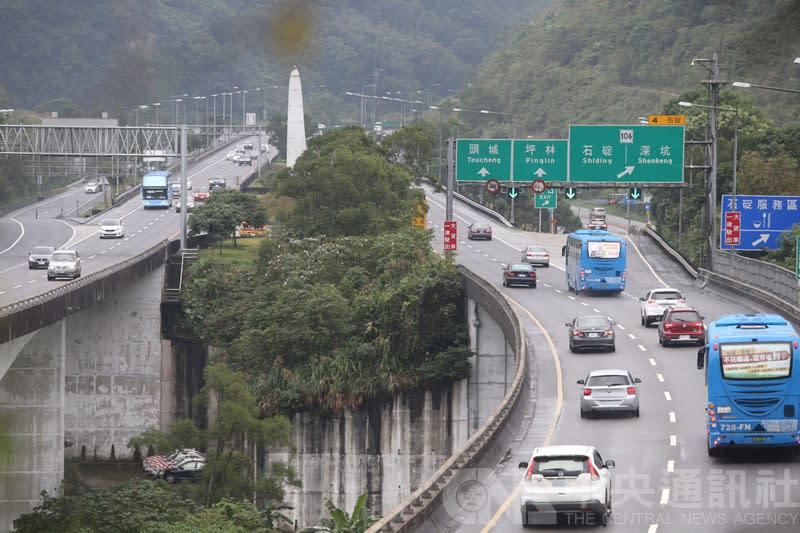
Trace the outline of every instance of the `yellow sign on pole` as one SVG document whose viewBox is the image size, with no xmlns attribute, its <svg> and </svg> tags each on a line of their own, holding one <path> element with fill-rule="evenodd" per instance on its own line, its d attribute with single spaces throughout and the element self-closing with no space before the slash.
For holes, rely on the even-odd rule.
<svg viewBox="0 0 800 533">
<path fill-rule="evenodd" d="M 685 115 L 648 115 L 648 124 L 663 125 L 685 125 Z"/>
</svg>

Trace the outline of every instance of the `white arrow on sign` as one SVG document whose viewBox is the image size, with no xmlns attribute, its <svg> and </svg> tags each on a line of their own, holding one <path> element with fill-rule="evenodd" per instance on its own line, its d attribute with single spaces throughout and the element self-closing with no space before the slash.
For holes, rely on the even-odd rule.
<svg viewBox="0 0 800 533">
<path fill-rule="evenodd" d="M 544 169 L 540 168 L 538 168 L 534 173 L 537 177 L 541 179 L 542 177 L 543 176 L 547 174 L 547 173 Z"/>
<path fill-rule="evenodd" d="M 480 175 L 485 178 L 486 176 L 486 175 L 490 174 L 490 170 L 489 172 L 485 167 L 482 167 L 477 173 Z"/>
<path fill-rule="evenodd" d="M 617 174 L 617 178 L 619 179 L 626 175 L 631 175 L 635 167 L 633 166 L 626 166 L 624 170 L 621 172 Z"/>
<path fill-rule="evenodd" d="M 759 239 L 755 240 L 757 241 L 752 242 L 752 246 L 756 246 L 763 243 L 767 243 L 769 239 L 770 235 L 768 234 L 759 234 Z"/>
</svg>

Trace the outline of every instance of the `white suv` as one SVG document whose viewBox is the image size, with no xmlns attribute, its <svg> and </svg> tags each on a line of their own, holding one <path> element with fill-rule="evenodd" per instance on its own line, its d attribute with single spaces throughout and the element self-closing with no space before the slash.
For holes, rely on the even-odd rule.
<svg viewBox="0 0 800 533">
<path fill-rule="evenodd" d="M 559 516 L 566 517 L 572 525 L 607 525 L 611 512 L 611 470 L 616 465 L 613 460 L 603 461 L 597 449 L 587 445 L 553 445 L 534 449 L 529 461 L 519 463 L 519 467 L 526 470 L 520 490 L 520 508 L 523 526 L 538 524 L 557 524 Z"/>
<path fill-rule="evenodd" d="M 675 306 L 685 304 L 685 299 L 678 289 L 670 288 L 659 288 L 657 289 L 651 289 L 645 296 L 640 298 L 641 302 L 641 324 L 647 327 L 662 316 L 664 311 L 669 308 Z"/>
</svg>

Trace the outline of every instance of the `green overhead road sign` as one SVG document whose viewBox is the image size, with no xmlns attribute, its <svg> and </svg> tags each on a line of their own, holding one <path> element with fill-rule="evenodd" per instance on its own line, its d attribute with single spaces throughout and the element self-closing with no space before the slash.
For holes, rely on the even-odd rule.
<svg viewBox="0 0 800 533">
<path fill-rule="evenodd" d="M 538 193 L 534 195 L 534 208 L 557 208 L 557 189 L 547 189 L 542 193 Z"/>
<path fill-rule="evenodd" d="M 567 187 L 565 190 L 565 197 L 570 200 L 575 199 L 577 196 L 577 189 L 573 187 Z"/>
<path fill-rule="evenodd" d="M 549 182 L 562 182 L 567 180 L 568 140 L 545 140 L 525 139 L 513 141 L 513 171 L 514 181 L 529 182 L 539 179 Z"/>
<path fill-rule="evenodd" d="M 458 139 L 456 145 L 457 150 L 456 161 L 456 180 L 461 181 L 486 181 L 490 179 L 495 179 L 499 181 L 511 181 L 511 147 L 512 141 L 508 139 Z"/>
<path fill-rule="evenodd" d="M 641 196 L 641 192 L 642 192 L 641 188 L 635 187 L 629 189 L 629 198 L 632 200 L 638 200 Z"/>
<path fill-rule="evenodd" d="M 610 125 L 570 125 L 569 142 L 569 173 L 571 182 L 638 183 L 682 183 L 684 163 L 684 126 Z"/>
</svg>

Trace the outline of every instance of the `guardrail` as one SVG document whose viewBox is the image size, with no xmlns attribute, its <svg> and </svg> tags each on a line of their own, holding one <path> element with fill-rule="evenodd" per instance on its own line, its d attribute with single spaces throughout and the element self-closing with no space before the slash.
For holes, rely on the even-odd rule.
<svg viewBox="0 0 800 533">
<path fill-rule="evenodd" d="M 704 286 L 709 283 L 734 292 L 743 296 L 754 299 L 788 316 L 796 322 L 800 322 L 800 289 L 795 273 L 777 265 L 741 256 L 731 252 L 714 250 L 713 257 L 714 272 L 703 268 L 694 269 L 678 251 L 673 249 L 663 238 L 650 228 L 646 228 L 644 233 L 653 240 L 692 276 L 703 281 Z"/>
<path fill-rule="evenodd" d="M 471 297 L 484 300 L 489 314 L 500 325 L 507 337 L 513 339 L 512 343 L 517 360 L 517 369 L 511 386 L 500 404 L 489 418 L 467 441 L 457 452 L 450 456 L 438 470 L 414 492 L 399 503 L 386 515 L 368 529 L 366 533 L 388 533 L 409 532 L 420 526 L 440 504 L 444 493 L 462 470 L 475 467 L 483 454 L 494 442 L 508 421 L 511 413 L 517 404 L 526 376 L 527 346 L 522 325 L 508 302 L 495 287 L 462 266 L 459 267 Z"/>
<path fill-rule="evenodd" d="M 658 233 L 648 226 L 645 226 L 643 232 L 646 235 L 652 239 L 680 265 L 683 267 L 686 272 L 690 274 L 693 278 L 697 279 L 699 274 L 697 270 L 690 264 L 682 254 L 670 246 Z"/>
</svg>

